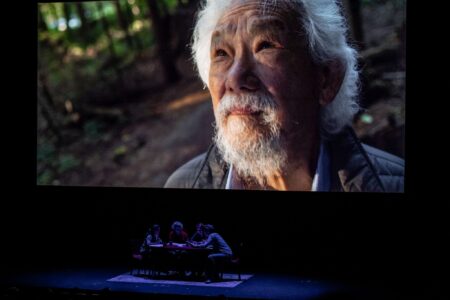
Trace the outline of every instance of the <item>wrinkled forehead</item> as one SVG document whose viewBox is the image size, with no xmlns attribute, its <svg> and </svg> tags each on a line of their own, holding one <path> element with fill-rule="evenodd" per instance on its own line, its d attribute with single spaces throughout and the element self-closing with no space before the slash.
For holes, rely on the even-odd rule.
<svg viewBox="0 0 450 300">
<path fill-rule="evenodd" d="M 229 13 L 235 13 L 242 9 L 253 9 L 258 10 L 261 14 L 282 12 L 288 10 L 292 9 L 295 5 L 297 1 L 289 0 L 228 0 L 229 4 L 227 6 L 226 12 L 223 14 L 225 15 Z"/>
<path fill-rule="evenodd" d="M 265 26 L 277 30 L 288 31 L 294 27 L 298 18 L 298 10 L 294 9 L 294 1 L 280 0 L 231 0 L 230 3 L 218 21 L 215 28 L 215 32 L 228 31 L 235 31 L 239 25 L 244 26 L 249 33 L 253 29 L 259 29 Z"/>
</svg>

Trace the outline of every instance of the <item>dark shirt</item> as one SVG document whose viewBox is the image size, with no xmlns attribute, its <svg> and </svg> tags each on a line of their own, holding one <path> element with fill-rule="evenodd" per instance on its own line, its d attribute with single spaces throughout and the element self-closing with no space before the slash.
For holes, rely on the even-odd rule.
<svg viewBox="0 0 450 300">
<path fill-rule="evenodd" d="M 169 234 L 169 241 L 176 243 L 186 243 L 188 240 L 188 235 L 184 230 L 178 235 L 173 231 L 172 230 Z"/>
<path fill-rule="evenodd" d="M 163 243 L 160 237 L 153 236 L 150 234 L 148 234 L 145 239 L 143 243 L 140 248 L 140 252 L 143 253 L 148 252 L 151 250 L 150 247 L 152 245 L 162 244 Z"/>
<path fill-rule="evenodd" d="M 197 232 L 195 232 L 191 238 L 190 240 L 196 242 L 203 242 L 205 240 L 204 236 L 200 234 Z"/>
</svg>

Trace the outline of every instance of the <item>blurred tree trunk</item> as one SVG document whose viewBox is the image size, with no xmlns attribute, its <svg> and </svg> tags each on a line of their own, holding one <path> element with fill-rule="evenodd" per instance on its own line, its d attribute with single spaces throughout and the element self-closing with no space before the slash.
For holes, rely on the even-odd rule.
<svg viewBox="0 0 450 300">
<path fill-rule="evenodd" d="M 52 95 L 48 86 L 47 79 L 46 75 L 41 71 L 39 71 L 38 76 L 38 81 L 40 85 L 42 93 L 42 96 L 38 96 L 38 104 L 41 108 L 42 115 L 46 120 L 49 129 L 55 136 L 57 140 L 58 145 L 62 140 L 62 136 L 59 127 L 59 123 L 57 115 L 57 110 L 54 99 Z"/>
<path fill-rule="evenodd" d="M 41 10 L 41 8 L 42 7 L 38 6 L 38 18 L 39 26 L 40 30 L 45 31 L 47 31 L 48 30 L 47 25 L 45 20 L 44 15 Z"/>
<path fill-rule="evenodd" d="M 198 0 L 192 0 L 187 2 L 182 6 L 177 8 L 177 9 L 172 16 L 171 24 L 172 28 L 176 28 L 176 33 L 174 47 L 173 45 L 172 57 L 178 57 L 181 55 L 190 55 L 190 51 L 188 50 L 188 46 L 190 43 L 193 32 L 194 23 L 195 15 L 197 10 Z"/>
<path fill-rule="evenodd" d="M 119 1 L 115 1 L 114 3 L 115 5 L 117 16 L 120 26 L 124 32 L 127 45 L 131 49 L 133 48 L 133 44 L 128 27 L 129 25 L 123 12 Z"/>
<path fill-rule="evenodd" d="M 72 30 L 69 25 L 69 21 L 71 17 L 70 10 L 70 8 L 69 3 L 63 3 L 63 9 L 64 17 L 66 24 L 67 36 L 68 40 L 72 40 Z"/>
<path fill-rule="evenodd" d="M 55 5 L 57 4 L 54 3 L 49 3 L 49 8 L 50 14 L 56 19 L 54 20 L 58 20 L 59 18 L 59 16 Z"/>
<path fill-rule="evenodd" d="M 50 15 L 54 20 L 58 21 L 60 17 L 57 10 L 56 5 L 55 3 L 50 3 L 48 4 L 49 9 L 49 13 Z M 59 25 L 59 22 L 56 23 Z"/>
<path fill-rule="evenodd" d="M 351 28 L 351 32 L 355 41 L 361 50 L 365 49 L 364 35 L 362 23 L 361 10 L 361 0 L 344 0 L 344 6 L 347 11 L 347 14 L 349 19 L 349 23 Z"/>
<path fill-rule="evenodd" d="M 113 69 L 115 74 L 117 77 L 119 86 L 115 85 L 114 88 L 124 87 L 124 80 L 122 74 L 119 69 L 118 65 L 119 59 L 114 47 L 114 41 L 110 31 L 110 25 L 104 12 L 103 8 L 104 8 L 103 4 L 101 1 L 97 2 L 97 8 L 100 13 L 100 19 L 103 30 L 107 37 L 108 41 L 108 46 L 110 54 L 110 58 L 105 61 L 100 69 L 105 70 L 111 68 Z M 104 72 L 101 72 L 100 76 L 103 76 Z M 107 81 L 105 78 L 104 80 L 106 83 Z"/>
<path fill-rule="evenodd" d="M 54 48 L 55 52 L 57 55 L 58 60 L 61 65 L 64 64 L 64 58 L 66 55 L 69 49 L 66 42 L 67 37 L 65 35 L 61 37 L 50 42 L 52 48 Z M 60 3 L 49 3 L 49 8 L 50 14 L 57 22 L 57 29 L 59 26 L 59 21 L 61 17 L 65 17 L 58 14 L 60 13 L 57 7 L 58 6 L 62 4 Z"/>
<path fill-rule="evenodd" d="M 100 0 L 99 2 L 96 2 L 98 11 L 99 11 L 101 18 L 100 16 L 100 21 L 104 32 L 107 37 L 108 41 L 108 46 L 110 53 L 111 57 L 116 61 L 117 55 L 114 48 L 114 43 L 113 38 L 110 32 L 110 27 L 105 15 L 104 16 L 103 4 Z"/>
<path fill-rule="evenodd" d="M 149 13 L 151 21 L 157 44 L 157 53 L 164 71 L 165 81 L 167 83 L 172 83 L 177 81 L 180 79 L 180 75 L 177 69 L 175 64 L 175 60 L 172 56 L 172 51 L 170 45 L 171 37 L 170 18 L 170 14 L 166 13 L 163 17 L 160 11 L 156 0 L 146 0 L 149 8 Z M 162 2 L 160 2 L 161 5 L 166 5 Z"/>
<path fill-rule="evenodd" d="M 75 4 L 79 18 L 80 18 L 81 24 L 80 30 L 81 34 L 81 38 L 84 39 L 90 40 L 89 35 L 90 37 L 90 25 L 87 19 L 86 14 L 85 7 L 84 9 L 83 3 L 79 2 L 76 2 Z"/>
</svg>

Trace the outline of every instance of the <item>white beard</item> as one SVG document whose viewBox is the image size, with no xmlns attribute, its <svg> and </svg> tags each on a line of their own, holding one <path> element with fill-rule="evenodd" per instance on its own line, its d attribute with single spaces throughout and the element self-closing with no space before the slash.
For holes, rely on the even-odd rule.
<svg viewBox="0 0 450 300">
<path fill-rule="evenodd" d="M 268 176 L 272 175 L 285 169 L 287 158 L 287 152 L 283 145 L 281 133 L 281 124 L 277 117 L 277 107 L 276 103 L 270 96 L 264 95 L 253 95 L 235 96 L 225 95 L 221 100 L 215 113 L 216 121 L 216 128 L 215 141 L 220 153 L 225 161 L 233 166 L 240 178 L 246 181 L 255 181 L 261 186 L 265 186 Z M 254 111 L 263 111 L 257 116 L 229 116 L 229 112 L 234 107 L 249 108 Z"/>
</svg>

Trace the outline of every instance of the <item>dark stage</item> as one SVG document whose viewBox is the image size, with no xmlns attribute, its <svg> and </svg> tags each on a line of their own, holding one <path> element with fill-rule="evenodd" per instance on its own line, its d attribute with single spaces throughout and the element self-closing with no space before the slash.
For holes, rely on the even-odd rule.
<svg viewBox="0 0 450 300">
<path fill-rule="evenodd" d="M 227 299 L 401 299 L 403 287 L 399 285 L 410 265 L 404 254 L 406 250 L 407 224 L 397 222 L 402 208 L 390 199 L 379 199 L 375 202 L 360 200 L 361 195 L 353 195 L 354 201 L 348 195 L 344 202 L 341 195 L 334 194 L 332 201 L 325 201 L 316 195 L 292 194 L 297 200 L 274 201 L 277 195 L 272 193 L 235 193 L 222 207 L 217 194 L 188 191 L 176 192 L 126 189 L 102 190 L 54 188 L 50 190 L 39 188 L 38 193 L 55 199 L 24 203 L 16 202 L 8 208 L 8 218 L 3 226 L 5 230 L 2 260 L 2 296 L 12 297 L 23 295 L 33 299 L 94 297 L 121 299 L 143 298 L 162 299 L 200 299 L 204 298 Z M 142 240 L 149 225 L 156 223 L 161 225 L 162 238 L 166 241 L 170 224 L 175 220 L 181 220 L 191 234 L 196 222 L 212 223 L 242 259 L 241 274 L 254 274 L 251 278 L 233 287 L 220 287 L 200 285 L 183 285 L 162 283 L 122 282 L 107 281 L 130 270 L 128 263 L 131 257 L 130 239 Z M 115 194 L 115 199 L 98 200 L 108 191 Z M 196 199 L 200 194 L 216 201 L 193 200 L 180 201 L 184 199 Z M 83 201 L 87 194 L 95 196 L 98 192 L 97 200 Z M 56 201 L 58 195 L 64 195 L 64 200 Z M 300 200 L 306 196 L 316 201 Z M 252 200 L 257 195 L 259 202 Z M 221 197 L 229 195 L 222 192 Z"/>
<path fill-rule="evenodd" d="M 135 298 L 162 299 L 202 299 L 206 298 L 219 299 L 361 299 L 384 299 L 384 295 L 380 289 L 356 288 L 346 284 L 339 284 L 331 282 L 278 274 L 268 274 L 258 273 L 233 288 L 208 286 L 200 284 L 200 286 L 162 283 L 141 283 L 113 282 L 107 281 L 116 276 L 127 272 L 127 268 L 69 268 L 69 269 L 25 271 L 2 277 L 2 297 L 30 296 L 46 298 L 51 297 L 92 297 L 131 299 Z"/>
</svg>

